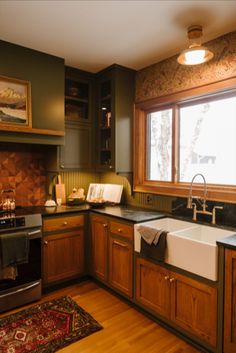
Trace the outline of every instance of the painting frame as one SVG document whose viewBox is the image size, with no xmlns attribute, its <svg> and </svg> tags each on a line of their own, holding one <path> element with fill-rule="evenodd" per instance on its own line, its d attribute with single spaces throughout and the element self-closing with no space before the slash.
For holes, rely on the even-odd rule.
<svg viewBox="0 0 236 353">
<path fill-rule="evenodd" d="M 31 85 L 30 81 L 13 78 L 0 75 L 0 127 L 14 130 L 14 129 L 18 130 L 22 129 L 23 130 L 32 128 L 32 123 L 31 100 Z"/>
</svg>

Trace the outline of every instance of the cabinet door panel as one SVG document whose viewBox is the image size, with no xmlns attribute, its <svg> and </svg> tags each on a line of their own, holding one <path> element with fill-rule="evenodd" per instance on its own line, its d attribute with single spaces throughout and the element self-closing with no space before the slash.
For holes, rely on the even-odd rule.
<svg viewBox="0 0 236 353">
<path fill-rule="evenodd" d="M 232 250 L 226 249 L 225 254 L 225 293 L 224 316 L 224 353 L 232 353 L 236 352 L 236 251 Z"/>
<path fill-rule="evenodd" d="M 148 308 L 165 317 L 170 317 L 170 289 L 169 276 L 169 272 L 163 268 L 146 260 L 137 257 L 136 268 L 136 298 L 138 302 L 139 302 Z"/>
<path fill-rule="evenodd" d="M 45 232 L 49 232 L 65 230 L 73 228 L 79 228 L 84 226 L 84 216 L 82 215 L 78 215 L 74 216 L 69 216 L 51 217 L 47 218 L 49 219 L 44 219 L 43 224 L 43 231 Z"/>
<path fill-rule="evenodd" d="M 132 252 L 133 246 L 129 243 L 111 236 L 110 235 L 109 242 L 109 282 L 111 285 L 130 297 L 132 297 L 132 289 L 133 285 L 132 276 L 132 267 L 133 259 Z"/>
<path fill-rule="evenodd" d="M 83 238 L 84 234 L 82 229 L 80 231 L 64 233 L 63 234 L 51 235 L 44 237 L 44 283 L 47 284 L 48 283 L 71 278 L 83 273 L 84 269 L 84 255 Z"/>
<path fill-rule="evenodd" d="M 104 281 L 107 281 L 107 252 L 108 232 L 108 226 L 107 221 L 105 218 L 99 217 L 92 217 L 92 270 L 95 276 Z"/>
<path fill-rule="evenodd" d="M 210 286 L 175 273 L 171 273 L 171 277 L 173 280 L 171 284 L 171 320 L 181 327 L 194 334 L 211 345 L 215 347 L 216 345 L 217 321 L 217 288 L 211 287 Z"/>
<path fill-rule="evenodd" d="M 110 229 L 111 233 L 113 233 L 118 235 L 121 237 L 123 237 L 133 241 L 133 226 L 129 225 L 128 225 L 124 223 L 112 221 L 110 223 Z"/>
<path fill-rule="evenodd" d="M 69 125 L 71 124 L 66 124 L 65 137 L 65 146 L 60 146 L 60 164 L 61 168 L 70 169 L 75 169 L 79 168 L 86 169 L 92 169 L 92 144 L 93 146 L 92 137 L 92 130 L 91 126 L 79 124 Z"/>
</svg>

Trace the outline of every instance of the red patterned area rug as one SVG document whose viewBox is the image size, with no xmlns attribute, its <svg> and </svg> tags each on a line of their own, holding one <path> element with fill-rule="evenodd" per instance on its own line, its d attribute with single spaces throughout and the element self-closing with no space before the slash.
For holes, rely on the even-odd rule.
<svg viewBox="0 0 236 353">
<path fill-rule="evenodd" d="M 97 331 L 102 329 L 102 326 L 89 314 L 80 307 L 70 297 L 66 296 L 33 307 L 5 317 L 0 320 L 0 353 L 51 353 L 56 351 Z"/>
</svg>

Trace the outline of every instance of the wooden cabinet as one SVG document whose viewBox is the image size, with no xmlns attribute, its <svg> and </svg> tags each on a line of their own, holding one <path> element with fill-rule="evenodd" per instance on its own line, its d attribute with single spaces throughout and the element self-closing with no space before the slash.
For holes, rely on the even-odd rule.
<svg viewBox="0 0 236 353">
<path fill-rule="evenodd" d="M 94 115 L 95 110 L 94 91 L 94 74 L 70 67 L 65 67 L 65 145 L 59 147 L 58 154 L 58 170 L 92 170 L 94 167 L 94 126 L 95 122 Z"/>
<path fill-rule="evenodd" d="M 92 147 L 93 149 L 92 126 L 84 124 L 66 123 L 65 134 L 65 146 L 60 146 L 59 155 L 59 165 L 60 169 L 72 169 L 89 170 L 93 168 L 93 154 Z"/>
<path fill-rule="evenodd" d="M 132 134 L 133 116 L 134 94 L 134 87 L 135 71 L 118 65 L 113 65 L 97 74 L 98 117 L 97 141 L 98 143 L 96 162 L 96 166 L 97 170 L 110 170 L 118 172 L 132 172 Z"/>
<path fill-rule="evenodd" d="M 170 294 L 169 275 L 169 271 L 162 267 L 141 258 L 137 258 L 136 265 L 136 300 L 143 305 L 156 313 L 161 315 L 169 319 L 170 313 Z"/>
<path fill-rule="evenodd" d="M 225 297 L 224 308 L 224 353 L 236 353 L 236 250 L 225 249 L 225 294 L 224 299 Z"/>
<path fill-rule="evenodd" d="M 212 347 L 216 347 L 217 341 L 217 289 L 206 284 L 190 278 L 168 270 L 163 267 L 141 258 L 137 258 L 136 269 L 136 298 L 138 302 L 177 325 L 197 337 L 211 345 Z"/>
<path fill-rule="evenodd" d="M 43 241 L 43 283 L 46 285 L 73 278 L 83 274 L 84 270 L 84 215 L 77 215 L 69 216 L 46 218 L 43 222 L 43 230 L 44 234 Z"/>
<path fill-rule="evenodd" d="M 108 222 L 106 218 L 98 216 L 92 216 L 91 222 L 92 240 L 92 272 L 95 277 L 105 282 L 107 281 L 108 277 L 107 255 L 108 243 Z"/>
<path fill-rule="evenodd" d="M 128 225 L 123 223 L 115 222 L 110 221 L 110 225 L 109 246 L 109 284 L 113 287 L 117 289 L 128 297 L 132 297 L 133 293 L 133 230 L 133 226 Z"/>
<path fill-rule="evenodd" d="M 91 219 L 92 239 L 92 272 L 95 277 L 101 280 L 128 297 L 132 298 L 133 292 L 133 226 L 120 222 L 114 221 L 105 217 L 92 215 Z"/>
</svg>

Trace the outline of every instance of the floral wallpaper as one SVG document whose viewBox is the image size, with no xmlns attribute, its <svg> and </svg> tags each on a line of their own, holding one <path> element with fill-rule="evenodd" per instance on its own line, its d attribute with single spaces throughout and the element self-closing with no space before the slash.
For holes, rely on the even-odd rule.
<svg viewBox="0 0 236 353">
<path fill-rule="evenodd" d="M 195 66 L 184 66 L 177 63 L 177 55 L 138 71 L 136 77 L 136 102 L 140 102 L 146 100 L 192 88 L 215 82 L 232 77 L 236 76 L 236 31 L 234 31 L 203 44 L 214 52 L 214 58 L 207 63 Z"/>
</svg>

